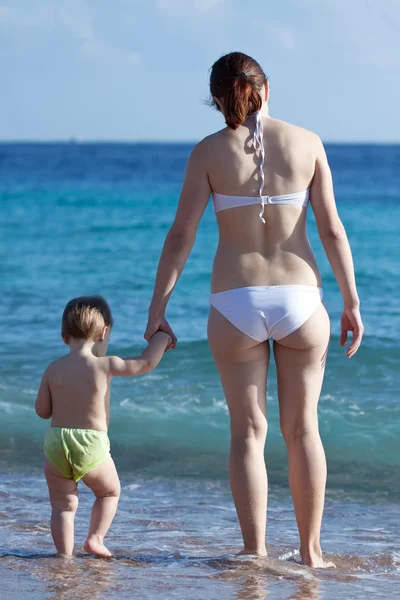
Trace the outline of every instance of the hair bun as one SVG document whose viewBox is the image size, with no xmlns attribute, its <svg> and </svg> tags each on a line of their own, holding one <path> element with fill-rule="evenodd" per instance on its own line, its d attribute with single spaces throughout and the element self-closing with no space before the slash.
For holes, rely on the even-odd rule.
<svg viewBox="0 0 400 600">
<path fill-rule="evenodd" d="M 210 80 L 210 92 L 215 103 L 218 99 L 217 105 L 224 115 L 227 126 L 234 130 L 238 128 L 248 116 L 260 110 L 262 106 L 262 91 L 267 79 L 260 65 L 253 58 L 243 53 L 235 52 L 223 56 L 215 62 L 211 69 Z"/>
</svg>

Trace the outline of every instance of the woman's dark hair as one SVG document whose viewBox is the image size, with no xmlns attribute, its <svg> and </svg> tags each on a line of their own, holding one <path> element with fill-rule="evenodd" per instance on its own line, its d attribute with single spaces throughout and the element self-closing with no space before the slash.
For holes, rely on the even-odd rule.
<svg viewBox="0 0 400 600">
<path fill-rule="evenodd" d="M 218 99 L 222 105 L 226 123 L 230 128 L 235 129 L 250 115 L 260 110 L 262 105 L 262 100 L 260 93 L 267 80 L 266 76 L 260 65 L 252 57 L 240 52 L 233 52 L 223 56 L 215 62 L 211 69 L 210 82 L 210 90 L 212 97 Z M 214 102 L 217 110 L 221 110 L 218 104 Z"/>
</svg>

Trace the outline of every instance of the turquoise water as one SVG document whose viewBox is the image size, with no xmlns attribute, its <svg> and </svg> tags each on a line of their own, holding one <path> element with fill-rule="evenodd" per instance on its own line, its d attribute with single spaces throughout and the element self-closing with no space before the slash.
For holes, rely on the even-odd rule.
<svg viewBox="0 0 400 600">
<path fill-rule="evenodd" d="M 1 306 L 0 391 L 3 431 L 0 441 L 0 490 L 7 506 L 0 519 L 0 565 L 35 578 L 51 548 L 48 529 L 48 509 L 41 471 L 43 434 L 48 424 L 35 417 L 33 405 L 40 377 L 47 363 L 66 351 L 60 339 L 60 316 L 67 300 L 81 294 L 101 293 L 110 301 L 115 320 L 109 352 L 127 355 L 143 347 L 143 333 L 159 254 L 175 209 L 190 145 L 68 144 L 1 144 L 0 149 L 0 275 L 3 291 Z M 227 554 L 240 547 L 240 535 L 227 485 L 228 417 L 220 383 L 207 346 L 206 333 L 210 272 L 218 235 L 211 206 L 203 217 L 193 252 L 170 303 L 168 316 L 180 340 L 176 352 L 169 352 L 157 370 L 144 377 L 113 382 L 110 435 L 114 457 L 127 489 L 122 496 L 120 514 L 110 535 L 110 546 L 120 546 L 121 559 L 110 577 L 118 580 L 124 570 L 134 569 L 133 556 L 148 556 L 148 571 L 155 588 L 144 597 L 156 598 L 159 573 L 167 568 L 183 581 L 198 574 L 197 595 L 232 597 L 244 576 L 259 578 L 260 593 L 269 587 L 270 598 L 290 597 L 299 582 L 308 581 L 296 565 L 282 559 L 276 568 L 264 566 L 266 581 L 253 563 L 238 564 Z M 399 333 L 400 329 L 398 228 L 400 221 L 400 146 L 327 146 L 333 173 L 338 206 L 352 246 L 366 330 L 363 344 L 356 357 L 348 361 L 337 340 L 342 300 L 317 236 L 313 216 L 309 210 L 309 236 L 323 275 L 325 302 L 332 321 L 332 336 L 319 414 L 329 471 L 327 507 L 324 532 L 325 546 L 341 567 L 332 575 L 325 575 L 316 593 L 327 599 L 349 584 L 339 578 L 354 578 L 351 597 L 361 597 L 384 574 L 389 591 L 396 568 L 399 529 L 393 515 L 399 512 L 400 491 Z M 269 429 L 266 453 L 272 493 L 269 540 L 272 555 L 277 559 L 295 551 L 297 542 L 286 479 L 286 454 L 279 430 L 275 375 L 272 367 L 268 389 Z M 162 519 L 147 513 L 149 541 L 131 541 L 142 528 L 131 514 L 128 532 L 121 517 L 142 508 L 157 515 L 159 496 L 169 498 L 169 509 Z M 276 577 L 286 579 L 287 591 L 275 591 Z M 193 528 L 197 542 L 185 546 Z M 164 549 L 156 550 L 158 536 L 164 539 Z M 169 597 L 181 597 L 178 584 Z M 183 493 L 186 509 L 178 511 Z M 212 563 L 203 560 L 205 551 Z"/>
</svg>

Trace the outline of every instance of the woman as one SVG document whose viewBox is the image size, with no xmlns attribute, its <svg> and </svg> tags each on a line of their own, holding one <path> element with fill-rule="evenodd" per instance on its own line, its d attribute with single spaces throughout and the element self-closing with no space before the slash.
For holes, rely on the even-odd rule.
<svg viewBox="0 0 400 600">
<path fill-rule="evenodd" d="M 325 567 L 319 542 L 326 481 L 326 461 L 318 429 L 317 407 L 322 383 L 330 333 L 329 317 L 322 302 L 321 278 L 306 233 L 306 211 L 309 200 L 314 212 L 320 237 L 343 296 L 344 308 L 341 320 L 341 346 L 346 345 L 348 330 L 354 334 L 346 355 L 351 358 L 360 346 L 363 330 L 350 247 L 336 208 L 330 171 L 322 143 L 316 134 L 270 117 L 268 113 L 269 84 L 259 63 L 243 53 L 235 52 L 222 57 L 213 65 L 210 80 L 211 94 L 216 107 L 224 116 L 227 127 L 206 138 L 195 147 L 190 157 L 175 219 L 165 241 L 158 269 L 145 337 L 148 341 L 159 328 L 175 337 L 165 317 L 167 303 L 193 246 L 198 225 L 212 193 L 219 231 L 219 243 L 214 262 L 211 289 L 208 339 L 228 404 L 231 424 L 230 484 L 243 536 L 245 553 L 267 555 L 265 545 L 267 485 L 264 451 L 267 430 L 266 407 L 266 383 L 272 338 L 277 371 L 281 430 L 287 447 L 289 463 L 289 479 L 300 537 L 300 552 L 303 563 L 312 567 Z"/>
</svg>

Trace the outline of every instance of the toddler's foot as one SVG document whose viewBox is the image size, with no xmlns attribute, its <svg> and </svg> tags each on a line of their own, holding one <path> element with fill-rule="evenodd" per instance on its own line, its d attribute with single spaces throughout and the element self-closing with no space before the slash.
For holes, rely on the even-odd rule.
<svg viewBox="0 0 400 600">
<path fill-rule="evenodd" d="M 111 552 L 107 549 L 103 543 L 103 540 L 98 536 L 91 536 L 87 538 L 87 539 L 84 545 L 84 549 L 87 553 L 103 558 L 109 558 L 112 556 Z"/>
</svg>

